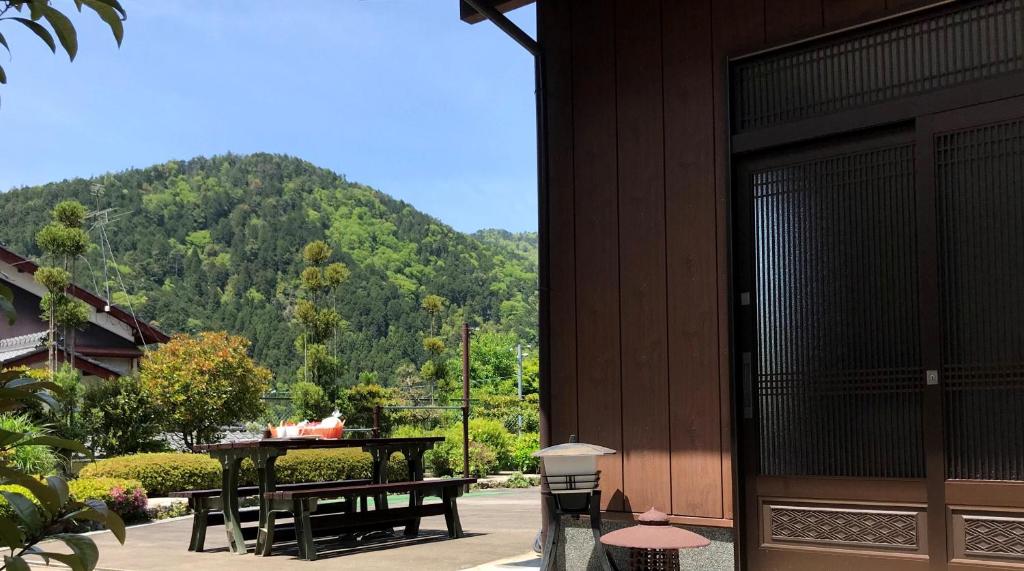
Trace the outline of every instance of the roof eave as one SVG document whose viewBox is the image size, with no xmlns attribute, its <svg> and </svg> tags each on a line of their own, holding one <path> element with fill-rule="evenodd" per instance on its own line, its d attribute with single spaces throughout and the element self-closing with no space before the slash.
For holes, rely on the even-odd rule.
<svg viewBox="0 0 1024 571">
<path fill-rule="evenodd" d="M 534 2 L 536 0 L 488 0 L 497 10 L 503 13 L 525 6 Z M 460 1 L 460 18 L 467 23 L 474 24 L 485 21 L 486 18 L 480 14 L 472 7 L 464 2 Z"/>
</svg>

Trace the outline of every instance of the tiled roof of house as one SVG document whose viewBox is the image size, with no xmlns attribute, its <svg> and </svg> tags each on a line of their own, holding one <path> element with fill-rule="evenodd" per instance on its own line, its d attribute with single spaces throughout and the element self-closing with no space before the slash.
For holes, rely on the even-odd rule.
<svg viewBox="0 0 1024 571">
<path fill-rule="evenodd" d="M 146 321 L 139 319 L 134 315 L 115 305 L 110 304 L 95 294 L 73 283 L 68 290 L 69 293 L 96 309 L 105 313 L 127 325 L 131 328 L 140 343 L 166 343 L 170 337 Z M 38 265 L 11 250 L 0 243 L 0 261 L 16 266 L 19 272 L 26 272 L 32 274 L 38 269 Z"/>
<path fill-rule="evenodd" d="M 45 346 L 45 340 L 48 332 L 44 332 L 32 333 L 0 340 L 0 364 L 32 353 Z"/>
</svg>

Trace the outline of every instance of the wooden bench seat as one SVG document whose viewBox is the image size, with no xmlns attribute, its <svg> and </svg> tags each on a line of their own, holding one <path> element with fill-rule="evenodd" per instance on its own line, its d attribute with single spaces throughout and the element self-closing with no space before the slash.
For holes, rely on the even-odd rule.
<svg viewBox="0 0 1024 571">
<path fill-rule="evenodd" d="M 170 497 L 186 498 L 193 513 L 193 524 L 189 550 L 201 552 L 204 548 L 207 527 L 224 525 L 224 517 L 220 488 L 211 489 L 191 490 L 171 492 Z M 277 489 L 299 491 L 327 486 L 332 487 L 369 484 L 371 480 L 365 479 L 345 480 L 277 485 Z M 332 512 L 355 511 L 350 499 L 325 505 L 321 513 Z M 239 510 L 239 521 L 243 523 L 255 522 L 259 520 L 259 507 L 252 507 Z M 238 498 L 259 496 L 259 488 L 255 486 L 238 487 Z M 248 540 L 256 537 L 258 528 L 243 529 Z M 362 510 L 367 510 L 366 499 L 362 498 Z"/>
<path fill-rule="evenodd" d="M 377 484 L 342 485 L 269 492 L 265 495 L 270 511 L 265 528 L 260 530 L 265 536 L 265 546 L 273 545 L 275 513 L 290 513 L 294 518 L 294 532 L 301 559 L 316 560 L 315 546 L 313 540 L 315 536 L 339 535 L 351 531 L 370 531 L 390 528 L 404 524 L 406 537 L 414 537 L 418 534 L 420 518 L 444 514 L 450 539 L 463 536 L 457 508 L 456 498 L 462 495 L 464 487 L 477 481 L 474 477 L 456 479 L 411 481 Z M 324 513 L 322 500 L 357 497 L 363 500 L 368 497 L 382 497 L 388 493 L 410 493 L 409 507 L 387 508 L 376 502 L 374 511 Z M 423 497 L 441 497 L 441 504 L 422 505 Z"/>
</svg>

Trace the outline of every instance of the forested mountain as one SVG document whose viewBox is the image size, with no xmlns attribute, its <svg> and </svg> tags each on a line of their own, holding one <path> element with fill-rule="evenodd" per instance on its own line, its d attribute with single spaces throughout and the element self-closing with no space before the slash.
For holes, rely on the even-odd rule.
<svg viewBox="0 0 1024 571">
<path fill-rule="evenodd" d="M 346 367 L 342 384 L 350 384 L 367 372 L 388 383 L 401 365 L 420 366 L 428 358 L 422 342 L 431 327 L 431 317 L 420 307 L 424 297 L 435 293 L 447 301 L 439 322 L 440 332 L 454 341 L 455 325 L 464 319 L 492 330 L 514 332 L 523 343 L 536 342 L 537 235 L 488 230 L 469 235 L 458 232 L 402 201 L 296 158 L 273 154 L 226 155 L 134 169 L 93 179 L 75 179 L 0 193 L 0 241 L 22 254 L 38 257 L 34 234 L 48 221 L 49 211 L 59 200 L 76 199 L 91 209 L 115 209 L 105 231 L 117 264 L 108 262 L 105 282 L 100 248 L 91 251 L 83 285 L 102 293 L 108 284 L 114 301 L 171 333 L 223 329 L 251 338 L 255 357 L 274 371 L 279 388 L 291 382 L 301 362 L 291 313 L 297 297 L 302 247 L 313 240 L 326 240 L 334 249 L 334 260 L 346 263 L 352 274 L 329 301 L 346 322 L 334 349 Z M 93 240 L 101 244 L 102 236 L 94 229 Z"/>
</svg>

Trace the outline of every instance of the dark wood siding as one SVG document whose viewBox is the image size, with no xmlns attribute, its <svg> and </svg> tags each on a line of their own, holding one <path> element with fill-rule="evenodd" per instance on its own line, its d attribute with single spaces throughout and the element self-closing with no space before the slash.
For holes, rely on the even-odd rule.
<svg viewBox="0 0 1024 571">
<path fill-rule="evenodd" d="M 909 0 L 540 0 L 538 26 L 546 64 L 545 102 L 547 117 L 547 245 L 550 329 L 546 337 L 551 358 L 545 378 L 550 384 L 550 441 L 563 442 L 571 435 L 621 451 L 602 463 L 606 508 L 639 512 L 653 506 L 681 517 L 684 522 L 729 525 L 733 512 L 728 265 L 728 123 L 726 67 L 727 58 L 918 7 L 922 2 Z"/>
</svg>

